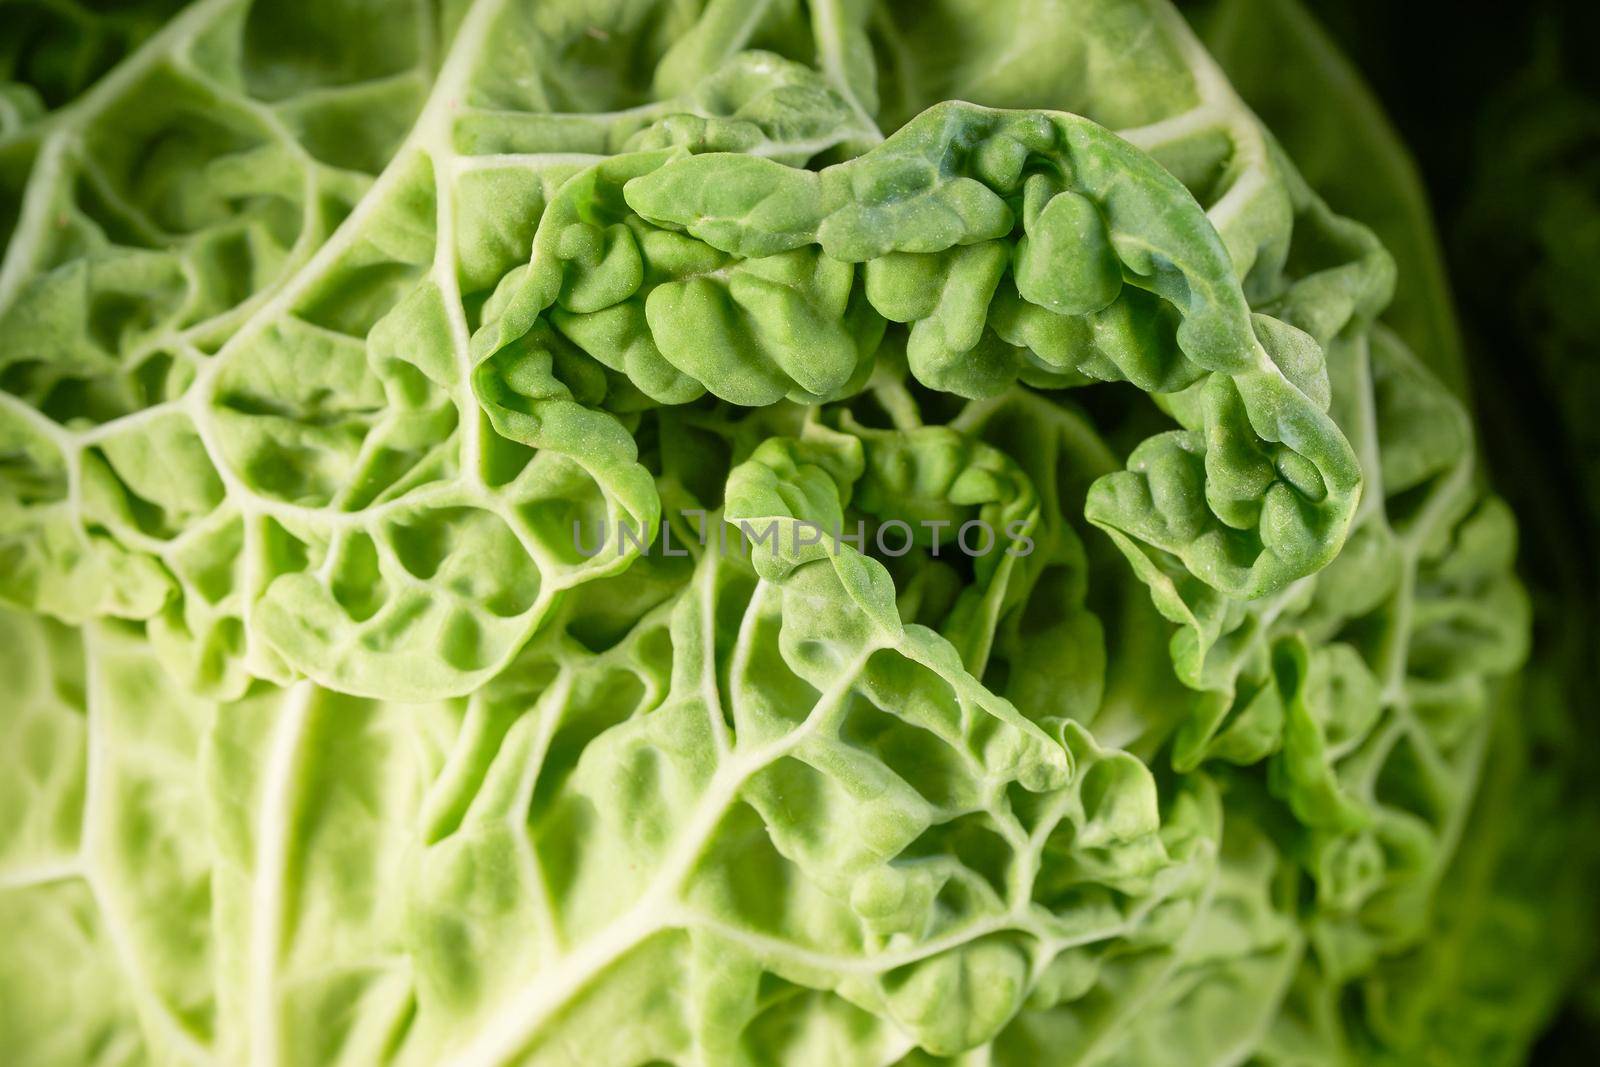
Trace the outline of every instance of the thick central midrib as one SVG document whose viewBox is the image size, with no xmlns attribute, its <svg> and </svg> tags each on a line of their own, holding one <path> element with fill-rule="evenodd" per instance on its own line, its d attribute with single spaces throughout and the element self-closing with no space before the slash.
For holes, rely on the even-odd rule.
<svg viewBox="0 0 1600 1067">
<path fill-rule="evenodd" d="M 255 829 L 254 869 L 250 883 L 249 972 L 249 1062 L 255 1067 L 271 1067 L 280 1060 L 277 970 L 285 915 L 285 875 L 295 814 L 295 777 L 316 691 L 311 682 L 302 682 L 289 691 L 274 730 L 265 765 L 259 798 L 260 809 Z"/>
</svg>

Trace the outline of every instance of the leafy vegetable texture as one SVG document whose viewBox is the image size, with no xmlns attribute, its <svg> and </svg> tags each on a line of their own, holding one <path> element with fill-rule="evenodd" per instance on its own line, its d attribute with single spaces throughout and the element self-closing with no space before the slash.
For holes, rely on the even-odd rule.
<svg viewBox="0 0 1600 1067">
<path fill-rule="evenodd" d="M 1408 246 L 1395 318 L 1396 261 L 1367 227 L 1331 211 L 1165 0 L 472 0 L 202 0 L 185 8 L 40 6 L 6 59 L 0 128 L 0 675 L 0 1048 L 13 1063 L 490 1066 L 1477 1064 L 1515 1058 L 1545 1017 L 1547 996 L 1450 1028 L 1440 997 L 1487 1005 L 1500 945 L 1569 920 L 1493 921 L 1530 888 L 1471 857 L 1516 855 L 1519 812 L 1562 818 L 1519 754 L 1529 607 L 1513 571 L 1517 523 L 1475 469 L 1474 420 L 1453 388 L 1461 362 L 1431 245 Z"/>
</svg>

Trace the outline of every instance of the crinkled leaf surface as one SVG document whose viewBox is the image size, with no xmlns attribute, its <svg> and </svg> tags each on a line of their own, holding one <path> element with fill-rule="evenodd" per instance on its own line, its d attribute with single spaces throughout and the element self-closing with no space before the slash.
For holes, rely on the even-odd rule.
<svg viewBox="0 0 1600 1067">
<path fill-rule="evenodd" d="M 1380 316 L 1395 286 L 1394 263 L 1369 230 L 1327 208 L 1164 0 L 677 0 L 198 2 L 176 14 L 82 11 L 82 47 L 61 50 L 48 27 L 0 55 L 0 216 L 0 669 L 11 684 L 0 713 L 0 1047 L 19 1064 L 1037 1065 L 1403 1062 L 1439 1014 L 1394 994 L 1439 929 L 1494 932 L 1478 903 L 1441 911 L 1442 885 L 1486 883 L 1452 864 L 1527 636 L 1512 517 L 1475 474 L 1472 418 Z"/>
</svg>

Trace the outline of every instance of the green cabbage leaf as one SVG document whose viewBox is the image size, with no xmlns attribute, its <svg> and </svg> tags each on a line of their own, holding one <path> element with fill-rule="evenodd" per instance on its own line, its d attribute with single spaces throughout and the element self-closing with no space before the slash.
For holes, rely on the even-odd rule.
<svg viewBox="0 0 1600 1067">
<path fill-rule="evenodd" d="M 0 677 L 0 1046 L 15 1064 L 663 1065 L 1151 1065 L 1442 1063 L 1435 1016 L 1406 995 L 1439 944 L 1482 952 L 1490 876 L 1461 871 L 1477 809 L 1508 839 L 1526 772 L 1505 729 L 1529 640 L 1514 518 L 1477 471 L 1474 418 L 1460 400 L 1450 310 L 1435 279 L 1402 273 L 1371 229 L 1330 209 L 1166 0 L 405 0 L 199 0 L 178 12 L 39 6 L 38 29 L 0 62 Z M 1520 1050 L 1545 1008 L 1485 1021 L 1473 1038 Z"/>
</svg>

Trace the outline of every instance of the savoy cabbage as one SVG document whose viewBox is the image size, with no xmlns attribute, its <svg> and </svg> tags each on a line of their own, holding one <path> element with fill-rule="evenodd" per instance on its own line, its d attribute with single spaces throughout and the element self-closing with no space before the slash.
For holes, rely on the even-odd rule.
<svg viewBox="0 0 1600 1067">
<path fill-rule="evenodd" d="M 1556 770 L 1530 769 L 1532 739 L 1570 724 L 1546 657 L 1529 661 L 1530 601 L 1514 571 L 1518 522 L 1482 476 L 1458 339 L 1418 185 L 1324 40 L 1287 0 L 1227 0 L 1196 16 L 1212 50 L 1165 0 L 207 0 L 188 5 L 12 1 L 0 92 L 0 831 L 0 1056 L 12 1064 L 828 1065 L 1488 1064 L 1517 1061 L 1589 951 L 1582 851 L 1595 834 Z M 1375 232 L 1318 194 L 1380 212 Z"/>
</svg>

